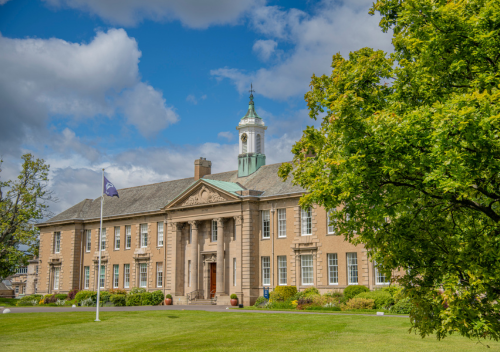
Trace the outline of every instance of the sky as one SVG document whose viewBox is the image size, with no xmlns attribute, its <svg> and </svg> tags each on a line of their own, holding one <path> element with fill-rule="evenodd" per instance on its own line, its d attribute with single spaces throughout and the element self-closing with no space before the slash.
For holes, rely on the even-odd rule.
<svg viewBox="0 0 500 352">
<path fill-rule="evenodd" d="M 101 169 L 105 167 L 106 177 L 118 187 L 122 188 L 194 176 L 194 159 L 204 157 L 212 161 L 212 173 L 237 170 L 238 139 L 236 127 L 248 107 L 249 85 L 253 83 L 256 110 L 268 127 L 266 134 L 266 152 L 267 164 L 289 161 L 292 157 L 290 150 L 306 126 L 318 123 L 309 118 L 304 98 L 312 75 L 331 74 L 331 57 L 339 52 L 346 57 L 352 52 L 366 46 L 391 52 L 391 33 L 383 33 L 378 26 L 379 17 L 367 14 L 373 0 L 325 1 L 203 0 L 0 0 L 0 156 L 3 161 L 0 177 L 3 181 L 16 177 L 20 170 L 20 157 L 28 152 L 50 164 L 50 187 L 58 201 L 49 205 L 54 215 L 87 198 L 97 198 L 101 191 Z"/>
</svg>

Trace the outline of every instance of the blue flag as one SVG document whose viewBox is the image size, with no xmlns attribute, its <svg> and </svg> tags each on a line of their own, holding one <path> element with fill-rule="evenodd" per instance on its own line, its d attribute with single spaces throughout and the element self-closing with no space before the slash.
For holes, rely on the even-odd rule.
<svg viewBox="0 0 500 352">
<path fill-rule="evenodd" d="M 119 198 L 118 192 L 117 191 L 114 185 L 104 176 L 104 188 L 103 192 L 108 196 L 112 196 L 110 197 L 116 196 Z"/>
</svg>

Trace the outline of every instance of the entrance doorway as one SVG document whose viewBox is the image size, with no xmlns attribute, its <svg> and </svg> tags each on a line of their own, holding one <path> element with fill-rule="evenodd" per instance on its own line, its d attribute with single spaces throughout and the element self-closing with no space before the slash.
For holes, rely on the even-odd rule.
<svg viewBox="0 0 500 352">
<path fill-rule="evenodd" d="M 216 288 L 216 263 L 210 263 L 210 298 L 212 298 L 215 296 Z"/>
</svg>

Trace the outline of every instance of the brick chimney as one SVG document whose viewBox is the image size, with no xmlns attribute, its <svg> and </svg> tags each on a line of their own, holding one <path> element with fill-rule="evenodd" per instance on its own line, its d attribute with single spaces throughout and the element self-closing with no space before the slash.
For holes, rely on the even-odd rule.
<svg viewBox="0 0 500 352">
<path fill-rule="evenodd" d="M 194 177 L 195 181 L 205 176 L 206 175 L 210 175 L 211 173 L 211 161 L 206 160 L 206 158 L 200 157 L 201 158 L 194 161 L 195 169 Z"/>
</svg>

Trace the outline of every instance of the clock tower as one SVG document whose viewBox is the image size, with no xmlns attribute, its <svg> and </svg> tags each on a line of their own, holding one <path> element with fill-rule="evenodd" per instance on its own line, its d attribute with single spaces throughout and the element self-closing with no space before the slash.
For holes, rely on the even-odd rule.
<svg viewBox="0 0 500 352">
<path fill-rule="evenodd" d="M 239 132 L 239 144 L 238 167 L 238 177 L 243 177 L 248 176 L 258 170 L 261 166 L 265 165 L 265 130 L 268 128 L 264 124 L 263 120 L 259 117 L 255 111 L 253 97 L 253 89 L 251 85 L 250 96 L 250 100 L 248 110 L 245 116 L 241 119 L 239 124 L 236 128 Z"/>
</svg>

